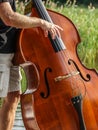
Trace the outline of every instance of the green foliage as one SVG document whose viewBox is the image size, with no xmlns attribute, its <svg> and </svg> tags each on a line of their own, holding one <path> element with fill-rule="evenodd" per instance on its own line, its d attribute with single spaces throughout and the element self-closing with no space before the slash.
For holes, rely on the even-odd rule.
<svg viewBox="0 0 98 130">
<path fill-rule="evenodd" d="M 25 5 L 23 1 L 16 1 L 16 6 L 17 12 L 21 13 L 22 15 L 24 12 Z"/>
</svg>

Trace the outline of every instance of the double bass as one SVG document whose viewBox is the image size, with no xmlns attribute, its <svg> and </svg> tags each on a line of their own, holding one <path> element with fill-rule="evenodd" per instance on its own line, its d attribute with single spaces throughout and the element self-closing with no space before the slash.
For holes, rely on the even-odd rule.
<svg viewBox="0 0 98 130">
<path fill-rule="evenodd" d="M 75 26 L 71 20 L 65 16 L 51 10 L 46 9 L 41 0 L 33 0 L 33 7 L 31 13 L 31 17 L 35 16 L 56 24 L 62 27 L 63 29 L 61 33 L 61 39 L 57 36 L 53 40 L 49 32 L 48 37 L 44 37 L 43 31 L 39 28 L 22 29 L 20 33 L 18 41 L 17 50 L 14 60 L 14 64 L 22 66 L 26 74 L 27 78 L 27 88 L 25 92 L 21 96 L 21 101 L 22 113 L 24 124 L 27 130 L 98 130 L 98 75 L 95 70 L 86 68 L 79 59 L 77 51 L 77 47 L 81 40 L 78 32 Z"/>
</svg>

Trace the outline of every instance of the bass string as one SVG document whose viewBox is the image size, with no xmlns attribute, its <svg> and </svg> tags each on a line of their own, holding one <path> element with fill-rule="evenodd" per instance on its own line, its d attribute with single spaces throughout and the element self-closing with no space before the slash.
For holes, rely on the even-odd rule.
<svg viewBox="0 0 98 130">
<path fill-rule="evenodd" d="M 70 60 L 71 58 L 71 57 L 66 47 L 65 46 L 66 50 L 64 52 L 63 49 L 61 45 L 60 46 L 60 41 L 58 37 L 58 35 L 55 40 L 55 42 L 53 42 L 55 45 L 57 52 L 55 53 L 59 53 L 60 59 L 62 63 L 65 68 L 66 71 L 69 76 L 70 73 L 71 76 L 69 78 L 72 89 L 74 90 L 76 88 L 73 86 L 77 86 L 77 83 L 79 83 L 75 81 L 79 81 L 77 79 L 77 76 L 73 76 L 73 74 L 72 73 L 77 71 L 74 65 L 73 66 L 73 62 L 72 65 L 68 65 L 69 58 Z M 36 6 L 40 13 L 43 19 L 49 21 L 53 23 L 50 17 L 47 12 L 42 3 L 40 0 L 38 1 L 36 0 L 35 2 Z M 20 43 L 20 48 L 22 56 L 25 62 L 27 62 L 26 58 L 23 53 L 22 48 Z M 78 78 L 80 78 L 79 75 Z M 67 51 L 67 55 L 66 53 Z M 70 66 L 72 67 L 69 67 Z"/>
<path fill-rule="evenodd" d="M 53 23 L 53 22 L 46 10 L 46 9 L 41 1 L 42 0 L 38 0 L 34 1 L 35 3 L 35 5 L 42 18 L 43 19 L 48 21 L 52 23 Z M 57 51 L 61 50 L 64 45 L 63 44 L 59 44 L 60 42 L 58 41 L 60 41 L 58 37 L 57 36 L 55 40 L 52 40 L 53 43 L 56 50 Z M 51 35 L 49 32 L 49 36 L 51 36 Z M 49 38 L 53 39 L 51 37 Z M 57 43 L 58 43 L 58 44 L 57 45 Z"/>
<path fill-rule="evenodd" d="M 65 49 L 67 50 L 64 50 L 60 51 L 59 55 L 60 57 L 59 58 L 64 66 L 66 71 L 68 74 L 66 75 L 65 73 L 65 77 L 69 77 L 64 79 L 66 80 L 67 79 L 68 79 L 71 85 L 71 87 L 73 91 L 71 92 L 73 92 L 73 96 L 76 96 L 82 94 L 83 98 L 86 94 L 86 87 L 84 82 L 79 73 L 77 69 L 73 63 L 69 65 L 68 61 L 69 63 L 70 60 L 74 60 L 70 57 L 72 57 L 70 54 L 69 50 Z M 70 76 L 67 76 L 68 75 Z"/>
<path fill-rule="evenodd" d="M 77 87 L 79 90 L 79 86 L 78 88 L 77 85 L 79 81 L 78 79 L 80 78 L 79 75 L 77 80 L 77 77 L 72 75 L 72 72 L 77 71 L 74 65 L 73 66 L 73 62 L 72 65 L 68 65 L 69 58 L 70 60 L 71 58 L 71 57 L 67 49 L 66 50 L 62 50 L 58 52 L 55 53 L 60 56 L 59 57 L 61 63 L 64 67 L 66 71 L 66 72 L 69 76 L 70 73 L 70 77 L 68 78 L 72 89 L 74 91 Z M 22 57 L 25 62 L 27 62 L 26 58 L 22 49 L 22 44 L 20 40 L 20 49 Z M 22 34 L 23 32 L 22 32 L 20 38 L 21 40 Z M 83 82 L 83 81 L 84 80 L 80 81 Z M 23 31 L 25 30 L 21 30 Z M 72 67 L 69 67 L 70 66 Z M 84 86 L 84 83 L 83 84 Z M 86 90 L 85 91 L 86 93 Z"/>
<path fill-rule="evenodd" d="M 74 65 L 72 63 L 71 67 L 69 67 L 68 62 L 68 61 L 70 58 L 69 54 L 65 54 L 65 53 L 66 52 L 62 51 L 59 50 L 62 50 L 62 46 L 60 44 L 58 36 L 57 36 L 55 40 L 55 42 L 52 42 L 56 45 L 55 46 L 58 53 L 59 51 L 62 53 L 60 53 L 61 57 L 60 55 L 60 61 L 61 59 L 63 66 L 64 64 L 65 69 L 67 72 L 67 73 L 72 75 L 73 70 L 74 71 L 77 71 Z M 52 23 L 53 23 L 45 8 L 43 5 L 44 4 L 40 1 L 42 0 L 36 0 L 35 3 L 37 8 L 40 13 L 41 17 L 45 20 L 50 21 Z M 76 81 L 76 76 L 71 76 L 71 78 L 69 78 L 72 88 L 74 89 L 74 86 L 77 86 Z M 74 78 L 74 80 L 71 79 Z"/>
<path fill-rule="evenodd" d="M 69 73 L 71 75 L 73 71 L 77 71 L 74 65 L 72 63 L 71 69 L 68 64 L 68 60 L 72 58 L 69 57 L 71 57 L 67 49 L 65 50 L 63 50 L 56 53 L 58 56 L 59 54 L 59 58 L 61 62 L 61 63 L 64 67 L 68 75 Z M 76 76 L 71 76 L 68 78 L 72 89 L 73 91 L 78 87 L 73 87 L 76 86 L 77 86 L 77 85 L 79 81 Z M 25 63 L 26 62 L 27 62 L 26 58 L 22 49 L 22 43 L 20 40 L 19 46 L 20 44 L 20 50 L 22 57 Z M 86 88 L 84 83 L 82 79 L 81 82 L 83 82 L 83 85 L 85 89 L 84 97 L 86 94 Z M 21 40 L 22 35 L 22 34 L 24 30 L 23 29 L 20 37 Z M 80 89 L 79 92 L 80 94 Z M 68 52 L 68 54 L 66 53 Z M 80 78 L 79 76 L 78 78 Z"/>
<path fill-rule="evenodd" d="M 40 15 L 43 19 L 48 21 L 49 22 L 53 23 L 53 22 L 50 17 L 46 10 L 45 6 L 44 6 L 42 1 L 40 0 L 33 0 L 35 4 L 36 8 Z"/>
<path fill-rule="evenodd" d="M 41 17 L 45 20 L 49 21 L 49 22 L 53 23 L 53 22 L 50 17 L 45 8 L 42 2 L 40 1 L 42 0 L 36 1 L 38 0 L 34 1 L 36 2 L 36 6 L 40 13 Z M 56 50 L 57 51 L 62 50 L 62 47 L 64 47 L 64 44 L 63 44 L 62 40 L 57 37 L 54 39 L 56 40 L 52 40 L 53 43 Z M 51 35 L 49 32 L 49 36 L 51 36 Z M 53 39 L 51 37 L 49 38 Z M 61 42 L 62 44 L 59 43 Z M 60 41 L 60 40 L 61 40 L 61 41 Z"/>
</svg>

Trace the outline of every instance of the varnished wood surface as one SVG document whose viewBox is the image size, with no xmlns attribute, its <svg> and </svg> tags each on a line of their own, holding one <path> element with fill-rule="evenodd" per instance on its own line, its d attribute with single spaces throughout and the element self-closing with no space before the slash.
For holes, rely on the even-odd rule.
<svg viewBox="0 0 98 130">
<path fill-rule="evenodd" d="M 65 31 L 61 32 L 62 39 L 67 49 L 59 52 L 55 53 L 52 47 L 48 38 L 45 38 L 43 33 L 41 29 L 37 28 L 27 29 L 21 31 L 20 35 L 19 44 L 21 44 L 22 50 L 24 54 L 27 61 L 31 61 L 36 65 L 40 75 L 40 84 L 37 91 L 33 93 L 34 99 L 34 103 L 32 103 L 34 110 L 35 115 L 34 118 L 36 120 L 40 130 L 80 130 L 78 116 L 72 104 L 71 99 L 73 96 L 73 91 L 76 89 L 81 93 L 83 97 L 82 104 L 82 109 L 84 120 L 86 126 L 86 130 L 98 130 L 98 77 L 97 73 L 93 70 L 90 70 L 83 66 L 77 55 L 77 46 L 80 42 L 80 38 L 76 29 L 72 22 L 67 18 L 63 16 L 58 14 L 51 11 L 49 11 L 49 13 L 52 18 L 53 22 L 61 26 L 64 30 Z M 73 66 L 73 64 L 69 65 L 68 60 L 72 58 L 77 65 L 84 78 L 88 80 L 87 75 L 88 73 L 90 76 L 90 80 L 88 81 L 84 81 L 79 74 L 76 78 L 72 77 L 66 80 L 66 79 L 63 80 L 59 82 L 55 82 L 54 80 L 57 76 L 61 76 L 70 73 L 70 71 L 68 70 L 74 71 Z M 43 99 L 41 95 L 42 91 L 45 95 L 47 94 L 47 90 L 44 77 L 44 73 L 46 68 L 50 67 L 52 71 L 47 73 L 48 80 L 49 84 L 49 88 L 50 92 L 48 97 Z M 18 47 L 18 50 L 16 54 L 17 60 L 16 64 L 24 62 L 24 61 Z M 75 85 L 72 86 L 71 82 L 73 81 Z M 77 84 L 81 84 L 78 88 Z M 76 67 L 75 70 L 77 70 Z M 63 56 L 63 61 L 62 59 Z"/>
</svg>

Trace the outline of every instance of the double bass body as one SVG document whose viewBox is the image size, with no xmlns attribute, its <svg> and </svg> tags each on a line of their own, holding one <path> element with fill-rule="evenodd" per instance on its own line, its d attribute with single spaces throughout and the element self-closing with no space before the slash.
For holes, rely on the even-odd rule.
<svg viewBox="0 0 98 130">
<path fill-rule="evenodd" d="M 90 70 L 85 67 L 81 62 L 78 57 L 77 52 L 77 46 L 79 42 L 80 44 L 80 38 L 78 33 L 73 23 L 66 17 L 60 14 L 53 11 L 48 10 L 48 12 L 52 20 L 55 24 L 57 24 L 63 28 L 63 31 L 61 32 L 61 36 L 63 43 L 64 41 L 65 49 L 62 48 L 61 50 L 56 52 L 51 44 L 51 42 L 49 38 L 44 36 L 43 32 L 40 28 L 24 29 L 20 32 L 18 51 L 16 53 L 16 64 L 23 63 L 24 61 L 20 50 L 20 46 L 21 46 L 22 52 L 24 55 L 26 60 L 32 62 L 36 65 L 40 75 L 40 84 L 37 90 L 33 93 L 34 99 L 35 118 L 40 130 L 98 130 L 98 120 L 97 116 L 98 110 L 98 78 L 97 74 L 94 70 Z M 79 98 L 80 99 L 76 101 L 78 104 L 78 101 L 81 100 L 79 104 L 74 105 L 75 98 Z M 32 8 L 32 12 L 33 16 L 37 15 L 34 8 L 34 11 Z"/>
</svg>

